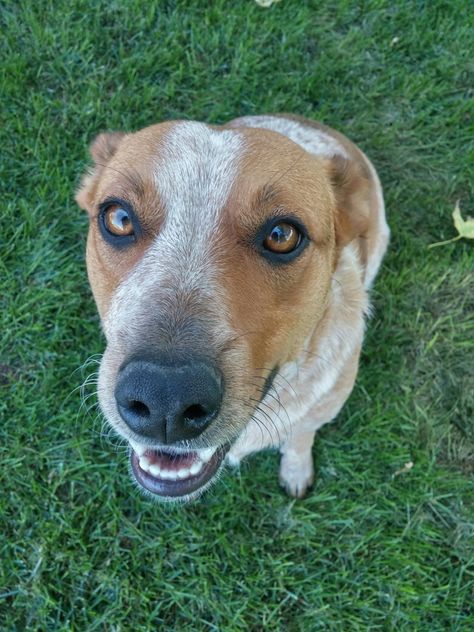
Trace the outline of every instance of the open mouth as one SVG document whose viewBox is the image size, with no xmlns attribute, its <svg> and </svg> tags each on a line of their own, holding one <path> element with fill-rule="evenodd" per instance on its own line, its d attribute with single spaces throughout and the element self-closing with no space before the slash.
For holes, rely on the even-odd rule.
<svg viewBox="0 0 474 632">
<path fill-rule="evenodd" d="M 219 469 L 230 446 L 178 453 L 174 453 L 163 450 L 148 449 L 144 447 L 133 445 L 130 458 L 132 471 L 137 482 L 148 491 L 159 496 L 171 498 L 177 498 L 187 496 L 203 488 L 215 475 Z"/>
</svg>

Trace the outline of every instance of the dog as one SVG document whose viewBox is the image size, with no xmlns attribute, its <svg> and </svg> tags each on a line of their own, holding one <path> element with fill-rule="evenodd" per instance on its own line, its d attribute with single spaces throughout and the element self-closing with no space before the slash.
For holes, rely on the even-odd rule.
<svg viewBox="0 0 474 632">
<path fill-rule="evenodd" d="M 302 498 L 314 480 L 312 446 L 316 430 L 335 418 L 353 389 L 369 306 L 368 294 L 390 240 L 380 180 L 368 157 L 342 134 L 318 122 L 287 114 L 239 117 L 221 126 L 189 121 L 167 121 L 132 133 L 101 133 L 89 147 L 94 165 L 84 177 L 75 198 L 90 217 L 86 254 L 88 275 L 107 343 L 99 370 L 98 401 L 107 421 L 129 443 L 131 472 L 141 488 L 157 499 L 186 501 L 197 497 L 217 478 L 225 463 L 236 466 L 247 454 L 267 448 L 278 448 L 281 454 L 279 480 L 290 496 Z"/>
</svg>

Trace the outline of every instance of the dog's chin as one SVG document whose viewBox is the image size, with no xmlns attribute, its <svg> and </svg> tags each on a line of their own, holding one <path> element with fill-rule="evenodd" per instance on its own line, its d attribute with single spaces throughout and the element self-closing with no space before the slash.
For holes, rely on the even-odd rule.
<svg viewBox="0 0 474 632">
<path fill-rule="evenodd" d="M 130 463 L 132 476 L 143 490 L 158 500 L 186 502 L 198 497 L 203 491 L 209 487 L 216 478 L 221 468 L 230 444 L 223 446 L 186 452 L 174 452 L 165 448 L 151 449 L 131 443 Z"/>
</svg>

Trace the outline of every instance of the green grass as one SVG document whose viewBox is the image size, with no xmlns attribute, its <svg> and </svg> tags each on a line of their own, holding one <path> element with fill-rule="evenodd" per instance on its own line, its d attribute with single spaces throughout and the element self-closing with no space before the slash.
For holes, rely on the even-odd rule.
<svg viewBox="0 0 474 632">
<path fill-rule="evenodd" d="M 464 214 L 473 214 L 472 7 L 468 1 L 286 0 L 264 10 L 250 0 L 117 2 L 3 0 L 0 11 L 0 181 L 2 189 L 0 253 L 0 630 L 204 630 L 466 631 L 474 629 L 474 321 L 473 243 L 463 241 L 430 250 L 428 244 L 455 236 L 450 214 L 458 197 Z M 94 408 L 87 414 L 77 388 L 93 368 L 76 369 L 105 346 L 87 283 L 83 255 L 87 220 L 74 203 L 73 192 L 87 161 L 86 145 L 103 129 L 135 129 L 167 118 L 186 117 L 218 123 L 240 114 L 289 111 L 324 121 L 351 136 L 372 157 L 384 183 L 392 243 L 374 290 L 375 317 L 370 322 L 356 389 L 335 423 L 320 432 L 314 451 L 318 475 L 315 488 L 304 501 L 291 501 L 278 489 L 276 454 L 261 454 L 244 462 L 239 475 L 231 472 L 197 504 L 176 508 L 157 505 L 142 497 L 129 480 L 125 450 L 103 425 Z M 395 475 L 409 460 L 415 464 L 411 470 Z"/>
</svg>

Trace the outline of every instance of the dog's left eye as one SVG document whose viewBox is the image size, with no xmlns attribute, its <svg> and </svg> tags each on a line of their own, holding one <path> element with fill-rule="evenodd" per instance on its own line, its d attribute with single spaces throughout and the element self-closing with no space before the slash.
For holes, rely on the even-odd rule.
<svg viewBox="0 0 474 632">
<path fill-rule="evenodd" d="M 263 245 L 265 249 L 277 254 L 286 254 L 290 253 L 296 249 L 300 243 L 301 239 L 301 233 L 294 225 L 287 222 L 281 222 L 273 227 L 264 240 Z"/>
<path fill-rule="evenodd" d="M 134 229 L 131 216 L 128 210 L 118 204 L 112 204 L 103 210 L 103 222 L 106 229 L 110 234 L 119 237 L 126 237 L 134 234 Z"/>
</svg>

